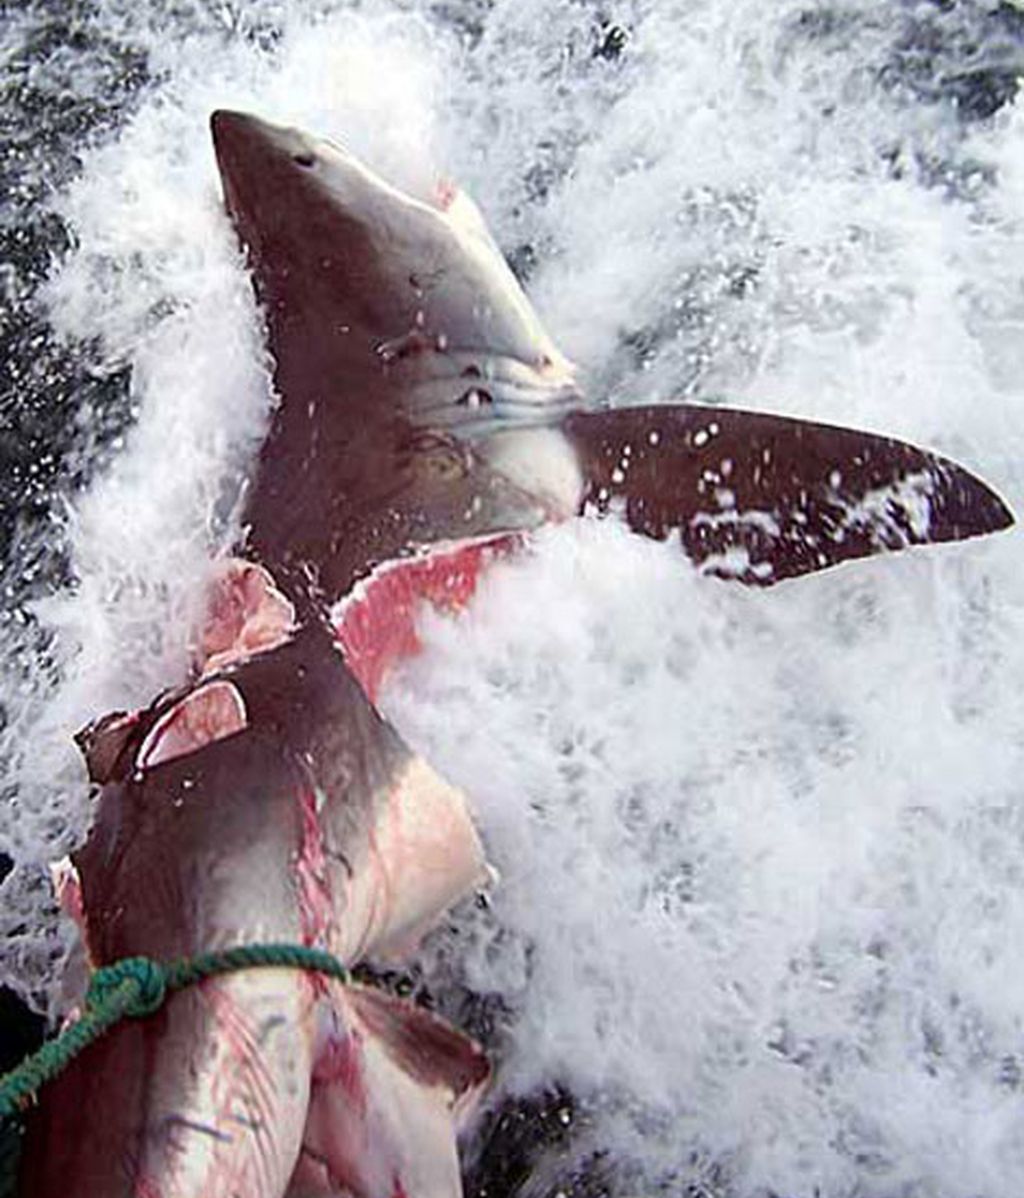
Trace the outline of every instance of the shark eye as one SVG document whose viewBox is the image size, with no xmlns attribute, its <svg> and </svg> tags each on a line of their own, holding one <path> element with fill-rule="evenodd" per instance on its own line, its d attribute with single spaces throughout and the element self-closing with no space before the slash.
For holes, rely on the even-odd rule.
<svg viewBox="0 0 1024 1198">
<path fill-rule="evenodd" d="M 293 154 L 293 161 L 298 165 L 305 168 L 312 168 L 315 164 L 316 159 L 314 155 L 308 151 L 304 151 Z"/>
</svg>

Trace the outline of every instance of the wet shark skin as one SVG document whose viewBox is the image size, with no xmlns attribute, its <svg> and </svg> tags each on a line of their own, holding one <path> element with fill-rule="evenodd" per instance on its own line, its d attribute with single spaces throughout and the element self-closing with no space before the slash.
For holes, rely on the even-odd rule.
<svg viewBox="0 0 1024 1198">
<path fill-rule="evenodd" d="M 139 951 L 161 956 L 268 938 L 324 943 L 348 960 L 406 951 L 432 919 L 482 877 L 483 857 L 460 797 L 407 749 L 366 700 L 391 657 L 415 649 L 413 606 L 418 590 L 434 599 L 450 590 L 443 568 L 413 570 L 425 549 L 447 545 L 463 602 L 484 559 L 457 546 L 515 542 L 521 532 L 579 511 L 622 513 L 637 532 L 661 538 L 678 529 L 684 550 L 708 571 L 759 585 L 881 550 L 981 534 L 1011 521 L 999 498 L 956 465 L 897 441 L 777 417 L 687 405 L 581 412 L 571 367 L 548 340 L 478 217 L 447 195 L 432 206 L 401 195 L 341 151 L 250 117 L 219 113 L 212 124 L 228 209 L 247 251 L 266 319 L 280 402 L 247 499 L 245 553 L 268 574 L 227 613 L 248 647 L 238 655 L 232 636 L 210 640 L 205 675 L 141 713 L 105 720 L 85 740 L 93 775 L 105 783 L 94 830 L 77 857 L 89 949 L 97 964 Z M 459 1193 L 453 1134 L 459 1111 L 484 1082 L 487 1063 L 455 1032 L 435 1033 L 415 1012 L 286 971 L 250 971 L 176 995 L 160 1015 L 118 1029 L 47 1093 L 29 1132 L 23 1190 L 36 1195 L 152 1195 L 330 1193 L 343 1187 L 363 1198 Z M 391 619 L 394 582 L 373 591 L 383 607 L 365 610 L 355 678 L 332 639 L 353 655 L 344 622 L 328 629 L 326 613 L 394 558 L 409 558 L 399 620 Z M 427 1081 L 414 1055 L 429 1043 L 435 1050 Z M 423 1144 L 424 1171 L 403 1156 L 410 1143 Z M 346 1095 L 373 1118 L 346 1119 Z M 400 868 L 409 853 L 422 853 L 424 872 Z M 388 1093 L 407 1115 L 389 1118 Z"/>
<path fill-rule="evenodd" d="M 167 694 L 129 724 L 99 725 L 94 737 L 85 736 L 87 754 L 109 760 L 105 745 L 89 743 L 112 735 L 119 743 L 89 840 L 75 855 L 88 922 L 89 949 L 96 964 L 136 951 L 151 951 L 163 956 L 195 952 L 212 936 L 228 944 L 244 936 L 252 915 L 244 902 L 253 883 L 247 862 L 271 840 L 275 859 L 291 863 L 302 851 L 306 796 L 313 795 L 313 813 L 329 887 L 338 908 L 330 926 L 317 927 L 315 935 L 346 960 L 376 958 L 395 936 L 407 936 L 410 923 L 430 922 L 456 898 L 487 877 L 478 840 L 465 812 L 465 799 L 418 758 L 373 707 L 336 648 L 330 630 L 315 626 L 300 630 L 289 642 L 200 679 L 193 687 Z M 239 692 L 247 727 L 149 768 L 139 768 L 155 731 L 166 725 L 171 739 L 177 734 L 167 718 L 196 696 L 227 684 Z M 413 856 L 441 852 L 432 828 L 446 829 L 445 811 L 455 813 L 445 835 L 452 846 L 451 877 L 446 884 L 425 886 Z M 388 874 L 404 843 L 409 857 L 397 882 L 382 882 L 388 896 L 366 894 L 359 873 Z M 296 903 L 293 881 L 286 878 L 265 898 L 280 907 Z M 290 822 L 286 836 L 261 811 L 279 808 Z M 147 863 L 159 847 L 161 869 L 147 880 Z M 223 905 L 211 900 L 211 883 L 226 886 Z M 199 912 L 217 912 L 217 924 L 198 924 Z M 425 827 L 414 824 L 416 803 L 425 811 Z M 274 797 L 262 796 L 272 779 Z M 187 895 L 198 895 L 194 912 Z"/>
<path fill-rule="evenodd" d="M 123 1022 L 85 1052 L 44 1094 L 41 1109 L 29 1123 L 21 1182 L 22 1193 L 37 1195 L 179 1195 L 213 1192 L 231 1179 L 253 1196 L 281 1193 L 299 1148 L 312 1063 L 312 986 L 300 972 L 238 973 L 179 992 L 150 1020 Z M 302 781 L 292 762 L 283 759 L 273 738 L 248 730 L 199 752 L 151 769 L 138 781 L 110 784 L 101 800 L 96 827 L 75 862 L 81 881 L 90 955 L 97 964 L 144 952 L 161 960 L 241 941 L 302 940 L 301 918 L 287 862 L 300 854 L 301 826 L 293 794 Z"/>
<path fill-rule="evenodd" d="M 211 117 L 211 131 L 229 213 L 255 273 L 260 297 L 271 315 L 271 346 L 285 372 L 297 368 L 299 355 L 310 355 L 313 368 L 367 372 L 372 362 L 396 368 L 389 374 L 406 394 L 401 407 L 415 412 L 414 384 L 451 376 L 484 387 L 473 355 L 518 365 L 522 383 L 533 369 L 537 386 L 571 385 L 572 369 L 548 337 L 470 200 L 458 193 L 461 203 L 452 203 L 451 194 L 426 203 L 392 187 L 341 147 L 242 113 L 218 111 Z M 322 327 L 326 313 L 337 319 L 331 329 Z M 434 350 L 441 359 L 420 358 Z M 381 406 L 368 396 L 368 409 Z"/>
<path fill-rule="evenodd" d="M 309 1113 L 300 1157 L 286 1198 L 308 1198 L 351 1193 L 383 1198 L 404 1194 L 411 1198 L 446 1198 L 462 1190 L 456 1144 L 449 1131 L 453 1120 L 457 1128 L 490 1074 L 482 1051 L 431 1013 L 371 987 L 346 987 L 340 1005 L 347 1024 L 359 1030 L 357 1036 L 337 1039 L 332 1028 L 326 1031 L 328 1046 L 322 1050 L 314 1073 Z"/>
<path fill-rule="evenodd" d="M 537 525 L 550 516 L 549 504 L 492 467 L 470 442 L 444 427 L 430 406 L 465 403 L 500 384 L 492 372 L 509 374 L 509 388 L 576 400 L 570 369 L 541 328 L 507 266 L 481 226 L 465 229 L 444 211 L 400 195 L 339 149 L 242 114 L 218 112 L 211 121 L 227 207 L 246 251 L 266 317 L 275 386 L 281 398 L 259 462 L 244 516 L 250 553 L 293 590 L 312 574 L 316 591 L 333 602 L 374 565 L 444 537 L 481 535 Z"/>
<path fill-rule="evenodd" d="M 339 147 L 240 113 L 216 113 L 211 122 L 227 207 L 249 257 L 257 292 L 263 302 L 280 404 L 263 453 L 246 515 L 251 553 L 294 578 L 305 575 L 322 608 L 336 603 L 381 564 L 434 544 L 528 531 L 544 520 L 621 512 L 635 532 L 661 539 L 677 531 L 684 552 L 706 572 L 752 585 L 766 585 L 870 554 L 995 532 L 1013 521 L 1008 509 L 986 485 L 949 460 L 891 438 L 755 412 L 672 403 L 642 408 L 585 409 L 569 363 L 554 349 L 478 217 L 462 225 L 446 210 L 408 197 L 377 177 Z"/>
<path fill-rule="evenodd" d="M 581 457 L 587 484 L 580 509 L 601 515 L 618 510 L 633 530 L 661 541 L 676 534 L 686 555 L 707 573 L 763 587 L 849 560 L 917 545 L 957 541 L 1005 529 L 1013 523 L 1012 513 L 994 491 L 955 462 L 891 438 L 772 414 L 698 405 L 654 405 L 603 412 L 570 414 L 562 426 Z"/>
<path fill-rule="evenodd" d="M 275 941 L 318 944 L 351 962 L 407 949 L 449 904 L 486 877 L 482 853 L 461 797 L 408 749 L 368 703 L 326 630 L 313 626 L 279 646 L 236 663 L 160 700 L 134 719 L 102 723 L 85 739 L 106 779 L 90 838 L 75 855 L 90 960 L 100 965 L 141 952 L 163 960 L 235 944 Z M 339 1038 L 382 1061 L 393 1056 L 337 984 L 294 970 L 243 971 L 187 988 L 150 1019 L 124 1022 L 87 1051 L 44 1095 L 28 1130 L 21 1183 L 26 1194 L 108 1197 L 154 1193 L 167 1198 L 235 1192 L 254 1198 L 283 1195 L 299 1159 L 313 1092 L 323 1095 L 324 1019 L 330 1018 Z M 413 1118 L 420 1098 L 430 1118 L 438 1160 L 453 1160 L 455 1100 L 481 1088 L 489 1071 L 482 1053 L 448 1027 L 436 1077 L 428 1088 L 396 1078 L 403 1066 L 381 1066 L 368 1080 L 367 1101 L 381 1102 L 372 1086 L 401 1084 Z M 244 709 L 245 727 L 179 752 L 146 767 L 139 753 L 164 733 L 174 742 L 174 716 L 195 696 L 218 687 L 236 689 Z M 393 1134 L 365 1145 L 406 1175 Z M 390 1025 L 416 1024 L 416 1010 L 397 1004 Z M 359 1177 L 373 1172 L 356 1154 Z"/>
</svg>

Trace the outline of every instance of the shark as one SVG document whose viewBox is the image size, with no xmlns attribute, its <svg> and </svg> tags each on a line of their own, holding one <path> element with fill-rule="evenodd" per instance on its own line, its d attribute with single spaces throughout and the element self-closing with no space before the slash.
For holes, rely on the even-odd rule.
<svg viewBox="0 0 1024 1198">
<path fill-rule="evenodd" d="M 665 402 L 615 408 L 587 399 L 574 366 L 552 342 L 470 198 L 447 182 L 426 198 L 402 193 L 339 145 L 240 112 L 216 111 L 211 128 L 226 208 L 245 253 L 264 318 L 278 402 L 244 498 L 244 535 L 234 554 L 213 566 L 190 677 L 141 710 L 104 715 L 78 737 L 99 796 L 89 837 L 57 877 L 61 900 L 80 925 L 90 968 L 142 953 L 164 960 L 237 944 L 285 940 L 328 949 L 347 964 L 403 962 L 452 904 L 493 880 L 467 798 L 408 746 L 375 706 L 387 670 L 418 647 L 416 621 L 423 602 L 454 612 L 468 603 L 487 564 L 513 551 L 542 524 L 581 517 L 621 519 L 639 535 L 676 542 L 693 569 L 760 588 L 870 555 L 989 534 L 1013 523 L 1010 511 L 992 488 L 946 457 L 886 436 L 722 405 Z M 44 1090 L 28 1123 L 21 1168 L 22 1192 L 35 1198 L 194 1198 L 213 1194 L 246 1198 L 453 1198 L 461 1193 L 458 1141 L 487 1087 L 491 1066 L 481 1046 L 427 1009 L 382 989 L 287 969 L 254 969 L 208 980 L 175 994 L 157 1014 L 117 1026 Z"/>
</svg>

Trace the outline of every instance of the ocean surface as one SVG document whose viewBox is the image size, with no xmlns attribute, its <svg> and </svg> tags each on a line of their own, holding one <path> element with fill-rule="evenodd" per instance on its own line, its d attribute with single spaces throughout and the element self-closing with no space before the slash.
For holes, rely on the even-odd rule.
<svg viewBox="0 0 1024 1198">
<path fill-rule="evenodd" d="M 273 402 L 256 307 L 220 197 L 206 123 L 214 107 L 239 107 L 339 139 L 400 185 L 420 190 L 441 174 L 467 188 L 594 400 L 621 404 L 693 397 L 865 427 L 939 449 L 980 474 L 1024 515 L 1024 10 L 1008 0 L 804 0 L 410 0 L 392 3 L 282 0 L 25 0 L 0 4 L 0 388 L 0 973 L 5 1064 L 39 1033 L 19 1004 L 55 1015 L 71 931 L 54 913 L 44 866 L 83 839 L 91 800 L 70 734 L 97 713 L 142 702 L 183 675 L 189 615 L 203 561 L 235 536 L 232 511 Z M 671 544 L 642 543 L 611 523 L 583 521 L 543 532 L 522 556 L 497 565 L 460 619 L 423 614 L 424 651 L 389 684 L 382 706 L 404 735 L 468 794 L 501 879 L 487 900 L 454 912 L 403 980 L 486 1040 L 500 1066 L 494 1100 L 465 1147 L 470 1194 L 740 1198 L 1018 1198 L 1024 1187 L 1024 558 L 1020 533 L 866 562 L 752 593 L 697 574 Z"/>
</svg>

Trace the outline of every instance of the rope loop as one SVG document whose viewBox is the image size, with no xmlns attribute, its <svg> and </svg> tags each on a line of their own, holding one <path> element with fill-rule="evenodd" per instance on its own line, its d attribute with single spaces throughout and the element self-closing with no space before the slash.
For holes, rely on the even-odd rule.
<svg viewBox="0 0 1024 1198">
<path fill-rule="evenodd" d="M 114 1003 L 120 1016 L 143 1018 L 155 1013 L 164 1004 L 167 993 L 167 977 L 165 968 L 150 958 L 140 956 L 127 958 L 96 970 L 91 979 L 86 998 L 87 1007 L 99 1011 L 106 1010 Z"/>
<path fill-rule="evenodd" d="M 0 1080 L 0 1150 L 6 1145 L 10 1134 L 3 1122 L 29 1108 L 42 1085 L 60 1074 L 84 1049 L 125 1017 L 144 1018 L 156 1013 L 166 1001 L 168 994 L 209 978 L 238 970 L 271 967 L 312 971 L 346 982 L 351 978 L 345 965 L 330 953 L 307 946 L 283 943 L 235 946 L 164 964 L 143 956 L 125 958 L 97 969 L 92 976 L 81 1017 Z"/>
</svg>

